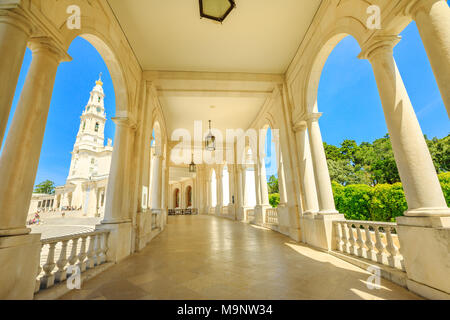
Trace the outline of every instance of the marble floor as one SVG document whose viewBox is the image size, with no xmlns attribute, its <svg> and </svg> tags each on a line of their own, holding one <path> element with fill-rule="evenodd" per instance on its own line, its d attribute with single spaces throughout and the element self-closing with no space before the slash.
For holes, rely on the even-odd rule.
<svg viewBox="0 0 450 320">
<path fill-rule="evenodd" d="M 75 290 L 65 295 L 62 299 L 246 299 L 406 299 L 420 299 L 415 294 L 382 278 L 380 289 L 368 289 L 367 283 L 370 273 L 330 255 L 292 241 L 287 237 L 275 232 L 251 225 L 210 216 L 170 216 L 166 230 L 157 237 L 142 251 L 133 255 L 94 278 L 82 284 L 81 290 Z"/>
</svg>

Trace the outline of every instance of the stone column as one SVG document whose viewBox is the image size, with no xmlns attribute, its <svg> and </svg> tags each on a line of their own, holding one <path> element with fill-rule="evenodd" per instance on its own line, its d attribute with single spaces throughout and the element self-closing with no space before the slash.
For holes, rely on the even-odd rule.
<svg viewBox="0 0 450 320">
<path fill-rule="evenodd" d="M 319 214 L 337 214 L 335 207 L 334 199 L 331 184 L 322 138 L 318 121 L 322 113 L 314 113 L 308 115 L 307 121 L 311 148 L 314 172 L 319 205 Z"/>
<path fill-rule="evenodd" d="M 3 79 L 0 82 L 0 147 L 1 149 L 3 139 L 7 124 L 12 102 L 26 49 L 27 43 L 31 34 L 32 30 L 29 20 L 21 15 L 10 10 L 0 10 L 0 73 Z"/>
<path fill-rule="evenodd" d="M 261 204 L 264 206 L 270 206 L 269 202 L 268 191 L 265 163 L 265 155 L 261 155 L 259 163 L 259 178 L 261 197 Z"/>
<path fill-rule="evenodd" d="M 128 194 L 129 192 L 128 175 L 131 158 L 130 153 L 133 150 L 131 142 L 132 130 L 136 129 L 136 123 L 126 116 L 116 117 L 112 119 L 116 125 L 113 152 L 107 188 L 107 193 L 104 218 L 100 225 L 95 228 L 100 229 L 106 229 L 110 230 L 110 234 L 108 238 L 108 248 L 107 257 L 108 261 L 118 262 L 130 255 L 133 249 L 132 240 L 133 227 L 128 208 Z"/>
<path fill-rule="evenodd" d="M 155 155 L 153 162 L 152 188 L 151 192 L 152 196 L 152 202 L 151 200 L 152 205 L 152 209 L 157 210 L 161 209 L 161 167 L 162 155 Z M 182 192 L 181 189 L 180 192 Z"/>
<path fill-rule="evenodd" d="M 405 213 L 406 216 L 450 216 L 450 210 L 447 206 L 429 151 L 410 100 L 395 62 L 393 55 L 393 49 L 400 39 L 396 36 L 378 37 L 362 51 L 360 58 L 366 58 L 371 62 L 377 84 L 393 149 L 394 154 L 408 205 L 408 209 Z"/>
<path fill-rule="evenodd" d="M 287 202 L 286 188 L 284 174 L 284 168 L 283 159 L 281 153 L 280 151 L 280 153 L 278 165 L 278 180 L 280 199 L 280 203 L 281 205 L 285 205 Z"/>
<path fill-rule="evenodd" d="M 238 181 L 237 190 L 237 204 L 239 208 L 243 207 L 244 203 L 243 180 L 243 174 L 244 174 L 242 165 L 237 165 L 237 183 Z"/>
<path fill-rule="evenodd" d="M 128 145 L 130 132 L 133 125 L 128 117 L 117 117 L 112 119 L 116 125 L 116 128 L 114 142 L 114 146 L 108 182 L 108 193 L 106 198 L 105 215 L 102 224 L 108 224 L 126 222 L 132 221 L 131 220 L 126 210 L 124 210 L 124 198 L 126 197 L 124 188 L 126 179 L 125 173 L 127 172 L 127 158 L 129 147 Z"/>
<path fill-rule="evenodd" d="M 303 214 L 314 213 L 318 212 L 319 208 L 314 173 L 314 169 L 312 161 L 310 146 L 307 131 L 307 125 L 306 120 L 295 125 L 294 128 L 296 139 L 299 155 L 299 167 L 301 188 L 303 192 L 304 208 Z"/>
<path fill-rule="evenodd" d="M 259 166 L 258 164 L 254 164 L 255 185 L 256 201 L 256 206 L 261 206 L 261 198 L 260 187 L 259 170 Z"/>
<path fill-rule="evenodd" d="M 216 215 L 221 215 L 221 209 L 223 206 L 223 171 L 221 167 L 219 165 L 216 174 L 216 182 L 217 200 L 216 211 Z"/>
<path fill-rule="evenodd" d="M 435 76 L 449 117 L 450 117 L 450 8 L 445 0 L 417 0 L 411 1 L 407 9 L 407 13 L 415 20 L 426 51 L 428 56 Z"/>
<path fill-rule="evenodd" d="M 25 227 L 26 219 L 33 190 L 50 103 L 57 69 L 61 61 L 70 59 L 66 53 L 59 50 L 49 38 L 36 38 L 29 43 L 33 54 L 32 61 L 27 76 L 0 159 L 0 175 L 1 179 L 0 190 L 0 236 L 5 235 L 25 234 L 30 231 Z"/>
</svg>

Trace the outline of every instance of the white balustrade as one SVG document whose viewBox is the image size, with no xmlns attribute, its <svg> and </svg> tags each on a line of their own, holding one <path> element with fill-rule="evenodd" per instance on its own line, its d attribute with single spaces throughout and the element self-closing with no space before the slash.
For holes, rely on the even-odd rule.
<svg viewBox="0 0 450 320">
<path fill-rule="evenodd" d="M 79 268 L 79 273 L 84 272 L 86 268 L 91 269 L 106 262 L 106 257 L 109 230 L 99 230 L 91 232 L 41 240 L 42 246 L 36 284 L 35 293 L 39 292 L 39 290 L 50 288 L 56 284 L 64 282 L 71 273 L 77 273 L 75 268 Z M 86 252 L 86 245 L 89 247 Z M 54 260 L 56 255 L 57 261 Z"/>
<path fill-rule="evenodd" d="M 269 208 L 265 210 L 266 216 L 266 223 L 269 224 L 274 225 L 278 225 L 278 213 L 277 208 Z"/>
<path fill-rule="evenodd" d="M 344 220 L 332 221 L 335 228 L 336 241 L 335 244 L 335 250 L 345 253 L 353 255 L 405 271 L 404 262 L 403 258 L 399 250 L 400 244 L 396 232 L 397 223 Z"/>
</svg>

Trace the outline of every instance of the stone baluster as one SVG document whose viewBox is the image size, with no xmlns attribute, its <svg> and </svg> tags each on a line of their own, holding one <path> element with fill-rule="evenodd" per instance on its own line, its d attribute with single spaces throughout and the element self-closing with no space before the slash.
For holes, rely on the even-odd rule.
<svg viewBox="0 0 450 320">
<path fill-rule="evenodd" d="M 87 255 L 86 266 L 89 269 L 94 267 L 95 263 L 95 250 L 94 248 L 96 235 L 90 235 L 89 238 L 89 243 Z"/>
<path fill-rule="evenodd" d="M 349 253 L 351 254 L 355 254 L 355 245 L 356 243 L 352 226 L 352 225 L 351 221 L 350 223 L 347 223 L 348 231 L 348 235 L 349 235 L 348 239 L 349 243 Z"/>
<path fill-rule="evenodd" d="M 361 225 L 359 224 L 356 225 L 357 236 L 357 240 L 356 242 L 358 246 L 357 251 L 356 249 L 358 257 L 363 257 L 364 249 L 364 242 L 362 238 L 361 227 Z"/>
<path fill-rule="evenodd" d="M 366 257 L 364 258 L 373 259 L 375 258 L 374 251 L 374 245 L 372 240 L 372 236 L 370 232 L 370 226 L 368 225 L 364 225 L 366 239 L 365 242 L 366 248 L 367 246 Z"/>
<path fill-rule="evenodd" d="M 69 255 L 68 262 L 71 267 L 70 273 L 74 272 L 73 267 L 77 261 L 78 260 L 77 253 L 77 246 L 79 238 L 75 238 L 73 239 L 72 240 L 72 244 L 70 256 Z"/>
<path fill-rule="evenodd" d="M 387 245 L 386 246 L 386 250 L 388 253 L 388 262 L 391 267 L 395 267 L 395 258 L 398 254 L 399 252 L 398 248 L 394 244 L 391 231 L 391 226 L 387 226 L 383 229 L 385 229 L 386 237 L 386 241 Z"/>
<path fill-rule="evenodd" d="M 100 257 L 102 250 L 102 234 L 98 234 L 94 237 L 96 238 L 95 247 L 95 265 L 97 266 L 101 264 L 101 257 Z"/>
<path fill-rule="evenodd" d="M 55 276 L 52 272 L 55 267 L 54 257 L 56 242 L 54 243 L 50 243 L 49 245 L 49 249 L 46 262 L 43 266 L 43 269 L 45 273 L 43 277 L 41 279 L 41 288 L 48 288 L 54 285 Z"/>
<path fill-rule="evenodd" d="M 350 244 L 349 240 L 347 224 L 344 221 L 341 226 L 342 227 L 343 237 L 344 245 L 343 252 L 350 253 Z"/>
<path fill-rule="evenodd" d="M 67 273 L 65 268 L 68 261 L 67 256 L 67 248 L 69 240 L 63 240 L 62 243 L 59 259 L 57 260 L 56 265 L 58 268 L 57 272 L 55 274 L 55 281 L 60 282 L 65 281 L 67 277 Z"/>
<path fill-rule="evenodd" d="M 99 235 L 100 237 L 100 251 L 98 259 L 100 265 L 106 261 L 106 254 L 107 248 L 106 250 L 107 243 L 107 239 L 108 233 L 103 233 Z"/>
<path fill-rule="evenodd" d="M 41 244 L 41 248 L 39 256 L 39 261 L 38 265 L 36 278 L 35 289 L 34 293 L 35 293 L 39 292 L 40 288 L 40 279 L 38 279 L 39 276 L 42 270 L 41 263 L 40 264 L 40 259 L 42 252 L 42 250 L 44 246 L 44 244 Z"/>
<path fill-rule="evenodd" d="M 86 257 L 86 246 L 87 236 L 82 236 L 81 239 L 80 251 L 78 255 L 78 262 L 77 266 L 79 267 L 80 271 L 80 273 L 85 271 L 86 269 L 86 262 L 84 261 Z"/>
<path fill-rule="evenodd" d="M 382 263 L 383 258 L 382 260 L 383 252 L 385 247 L 382 241 L 381 236 L 379 230 L 379 226 L 374 226 L 375 232 L 376 241 L 375 242 L 375 247 L 377 250 L 376 257 L 376 261 L 380 263 Z"/>
<path fill-rule="evenodd" d="M 342 226 L 341 222 L 337 222 L 336 225 L 337 242 L 336 242 L 338 250 L 341 252 L 345 252 L 344 251 L 345 242 L 343 240 L 343 235 Z"/>
</svg>

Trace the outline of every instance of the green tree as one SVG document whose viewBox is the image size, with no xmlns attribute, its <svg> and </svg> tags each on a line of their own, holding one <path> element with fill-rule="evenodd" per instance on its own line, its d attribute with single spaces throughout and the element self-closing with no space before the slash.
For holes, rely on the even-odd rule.
<svg viewBox="0 0 450 320">
<path fill-rule="evenodd" d="M 270 194 L 279 193 L 279 190 L 278 179 L 273 175 L 272 174 L 269 178 L 268 183 L 267 181 L 268 187 L 268 192 L 270 196 Z"/>
<path fill-rule="evenodd" d="M 54 182 L 49 180 L 46 180 L 40 183 L 41 184 L 36 185 L 34 192 L 36 193 L 47 194 L 54 194 L 55 192 L 55 186 Z"/>
<path fill-rule="evenodd" d="M 279 205 L 280 201 L 280 195 L 277 193 L 272 193 L 274 194 L 269 194 L 269 202 L 272 207 L 275 208 Z"/>
</svg>

